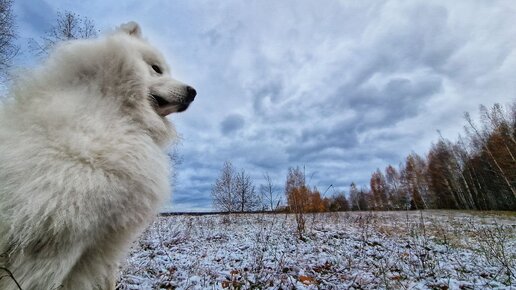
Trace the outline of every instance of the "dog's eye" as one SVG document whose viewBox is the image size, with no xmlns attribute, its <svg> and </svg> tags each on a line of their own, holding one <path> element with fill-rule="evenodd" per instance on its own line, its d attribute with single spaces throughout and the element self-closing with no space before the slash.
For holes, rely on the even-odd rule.
<svg viewBox="0 0 516 290">
<path fill-rule="evenodd" d="M 162 74 L 162 71 L 159 66 L 155 65 L 152 65 L 152 68 L 156 73 L 161 74 Z"/>
</svg>

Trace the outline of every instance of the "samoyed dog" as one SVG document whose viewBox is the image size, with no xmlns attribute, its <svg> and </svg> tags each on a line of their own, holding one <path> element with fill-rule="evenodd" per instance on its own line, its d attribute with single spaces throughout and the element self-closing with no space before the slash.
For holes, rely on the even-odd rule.
<svg viewBox="0 0 516 290">
<path fill-rule="evenodd" d="M 156 215 L 160 206 L 170 194 L 168 160 L 165 147 L 176 138 L 175 129 L 164 116 L 172 113 L 186 111 L 197 92 L 191 87 L 171 78 L 169 68 L 160 53 L 143 39 L 139 25 L 131 21 L 102 39 L 72 41 L 59 46 L 42 66 L 18 80 L 11 91 L 11 98 L 0 108 L 0 278 L 0 289 L 44 290 L 49 289 L 114 289 L 118 264 L 131 244 Z"/>
</svg>

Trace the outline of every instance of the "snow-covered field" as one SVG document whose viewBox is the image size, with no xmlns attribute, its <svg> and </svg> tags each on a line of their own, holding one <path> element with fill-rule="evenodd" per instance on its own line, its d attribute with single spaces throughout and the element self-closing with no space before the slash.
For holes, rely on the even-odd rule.
<svg viewBox="0 0 516 290">
<path fill-rule="evenodd" d="M 319 214 L 305 214 L 307 222 L 303 241 L 298 238 L 294 216 L 282 214 L 265 214 L 186 216 L 161 217 L 152 225 L 135 245 L 122 270 L 118 289 L 439 289 L 516 289 L 516 215 L 512 214 L 488 214 L 442 211 L 418 212 L 354 212 Z"/>
</svg>

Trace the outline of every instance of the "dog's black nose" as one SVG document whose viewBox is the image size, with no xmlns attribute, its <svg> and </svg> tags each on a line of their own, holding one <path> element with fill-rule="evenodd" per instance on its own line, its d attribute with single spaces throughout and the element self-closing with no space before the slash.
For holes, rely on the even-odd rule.
<svg viewBox="0 0 516 290">
<path fill-rule="evenodd" d="M 186 87 L 187 93 L 187 99 L 190 103 L 191 102 L 195 99 L 196 94 L 197 94 L 195 89 L 193 87 L 189 86 Z"/>
</svg>

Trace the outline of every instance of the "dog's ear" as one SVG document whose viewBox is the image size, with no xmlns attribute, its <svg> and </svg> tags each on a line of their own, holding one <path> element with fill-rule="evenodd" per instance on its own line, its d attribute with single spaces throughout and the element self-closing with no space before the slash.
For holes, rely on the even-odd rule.
<svg viewBox="0 0 516 290">
<path fill-rule="evenodd" d="M 141 38 L 142 34 L 141 29 L 138 23 L 137 23 L 133 21 L 126 23 L 119 26 L 118 30 L 128 34 L 136 37 Z"/>
</svg>

